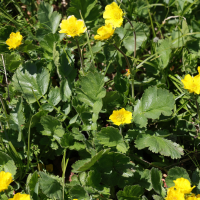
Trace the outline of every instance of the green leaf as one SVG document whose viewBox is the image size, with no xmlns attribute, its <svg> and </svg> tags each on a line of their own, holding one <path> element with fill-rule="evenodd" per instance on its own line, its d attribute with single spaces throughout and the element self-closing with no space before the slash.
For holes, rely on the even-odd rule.
<svg viewBox="0 0 200 200">
<path fill-rule="evenodd" d="M 95 155 L 90 159 L 89 159 L 82 161 L 83 160 L 78 161 L 72 165 L 73 171 L 74 172 L 80 172 L 89 170 L 102 156 L 103 155 L 109 152 L 111 150 L 109 149 L 104 149 L 106 150 L 102 150 Z"/>
<path fill-rule="evenodd" d="M 50 76 L 49 72 L 46 68 L 42 67 L 39 67 L 32 63 L 28 62 L 21 67 L 17 69 L 13 77 L 13 84 L 16 90 L 20 91 L 25 98 L 26 98 L 29 103 L 33 103 L 36 102 L 36 98 L 39 99 L 45 94 L 48 88 Z"/>
<path fill-rule="evenodd" d="M 47 114 L 47 111 L 40 111 L 38 112 L 32 116 L 31 127 L 32 129 L 32 127 L 36 127 L 40 121 L 41 117 Z"/>
<path fill-rule="evenodd" d="M 171 41 L 170 39 L 167 39 L 163 40 L 159 40 L 159 45 L 157 49 L 156 49 L 159 55 L 160 55 L 159 60 L 160 65 L 159 66 L 163 69 L 167 67 L 170 60 L 171 52 Z"/>
<path fill-rule="evenodd" d="M 87 140 L 86 139 L 84 135 L 77 129 L 79 128 L 74 128 L 76 127 L 72 128 L 73 136 L 76 140 L 83 141 Z"/>
<path fill-rule="evenodd" d="M 48 197 L 54 199 L 62 199 L 62 187 L 58 181 L 53 177 L 49 175 L 44 173 L 45 172 L 39 172 L 40 177 L 39 180 L 39 185 L 43 193 Z"/>
<path fill-rule="evenodd" d="M 171 110 L 174 108 L 174 104 L 175 102 L 172 93 L 169 93 L 169 91 L 165 89 L 160 88 L 158 89 L 155 85 L 154 87 L 150 87 L 147 89 L 145 91 L 141 99 L 136 102 L 136 105 L 135 105 L 133 114 L 134 122 L 141 127 L 145 127 L 147 123 L 147 118 L 156 119 L 158 119 L 161 114 L 161 113 L 166 116 L 170 116 L 172 112 Z"/>
<path fill-rule="evenodd" d="M 70 99 L 72 92 L 72 87 L 70 83 L 67 79 L 65 79 L 61 81 L 60 86 L 60 93 L 62 101 L 66 102 L 69 98 Z"/>
<path fill-rule="evenodd" d="M 172 141 L 165 139 L 161 137 L 156 136 L 152 136 L 148 134 L 139 134 L 137 137 L 136 141 L 135 139 L 135 147 L 139 149 L 143 149 L 147 147 L 149 147 L 149 150 L 155 153 L 160 153 L 160 154 L 165 156 L 169 156 L 173 159 L 175 159 L 182 158 L 180 157 L 184 154 L 183 151 L 182 147 L 180 147 L 177 143 L 173 143 Z"/>
<path fill-rule="evenodd" d="M 27 184 L 26 184 L 28 189 L 28 193 L 30 194 L 33 199 L 37 199 L 38 195 L 39 188 L 38 175 L 38 174 L 36 170 L 33 174 L 29 174 L 28 178 L 27 179 Z"/>
<path fill-rule="evenodd" d="M 178 178 L 184 178 L 189 180 L 190 182 L 190 178 L 189 175 L 185 169 L 180 167 L 173 167 L 175 168 L 171 168 L 168 172 L 168 175 L 166 179 L 165 178 L 166 182 L 167 185 L 169 187 L 167 188 L 175 186 L 174 182 L 172 182 Z"/>
<path fill-rule="evenodd" d="M 71 0 L 70 2 L 70 6 L 67 10 L 68 15 L 74 15 L 79 19 L 81 19 L 80 12 L 78 11 L 81 11 L 81 13 L 84 19 L 88 16 L 90 12 L 94 7 L 97 3 L 97 0 L 83 0 L 85 1 L 79 0 Z"/>
<path fill-rule="evenodd" d="M 40 41 L 40 47 L 41 47 L 48 52 L 52 54 L 53 54 L 53 51 L 55 47 L 54 48 L 55 43 L 59 41 L 59 37 L 58 34 L 54 34 L 50 33 L 46 35 L 42 38 L 44 39 Z M 53 60 L 53 57 L 52 58 Z"/>
<path fill-rule="evenodd" d="M 53 136 L 55 133 L 55 132 L 58 128 L 62 128 L 61 122 L 52 116 L 48 115 L 47 116 L 43 116 L 42 115 L 41 120 L 40 122 L 44 129 L 45 130 L 41 131 L 43 135 Z"/>
<path fill-rule="evenodd" d="M 200 23 L 197 21 L 193 19 L 192 20 L 192 24 L 193 32 L 200 32 Z M 200 34 L 196 34 L 192 36 L 195 36 L 193 37 L 200 38 Z"/>
<path fill-rule="evenodd" d="M 73 135 L 72 135 L 68 132 L 66 132 L 61 139 L 61 141 L 60 145 L 64 148 L 68 148 L 74 144 L 74 139 Z"/>
<path fill-rule="evenodd" d="M 180 32 L 180 30 L 176 30 L 176 29 L 172 31 L 172 48 L 178 48 L 184 46 L 188 40 L 188 36 L 181 37 L 184 35 L 188 33 L 189 33 L 189 29 L 186 21 L 184 19 L 182 22 L 182 28 Z"/>
<path fill-rule="evenodd" d="M 27 40 L 26 39 L 25 43 L 19 46 L 18 49 L 20 52 L 24 52 L 28 53 L 29 51 L 33 51 L 39 48 L 37 45 L 32 44 L 33 41 Z"/>
<path fill-rule="evenodd" d="M 15 110 L 10 113 L 10 117 L 9 121 L 10 127 L 11 129 L 16 130 L 19 132 L 18 137 L 18 141 L 20 142 L 22 138 L 22 127 L 21 127 L 24 123 L 25 125 L 25 119 L 23 109 L 23 103 L 22 98 L 20 98 L 16 106 Z"/>
<path fill-rule="evenodd" d="M 156 195 L 154 195 L 152 196 L 154 200 L 164 200 L 164 198 L 160 196 Z"/>
<path fill-rule="evenodd" d="M 100 132 L 97 133 L 96 137 L 99 143 L 105 146 L 109 147 L 113 147 L 117 146 L 116 147 L 120 152 L 125 153 L 126 153 L 128 149 L 127 148 L 125 144 L 122 136 L 117 128 L 109 127 L 105 127 L 107 128 L 102 128 Z"/>
<path fill-rule="evenodd" d="M 126 165 L 130 160 L 131 159 L 123 154 L 116 152 L 110 152 L 105 154 L 99 159 L 98 163 L 100 170 L 100 171 L 105 172 L 109 172 L 113 170 L 117 170 L 118 172 L 120 171 L 124 171 L 126 167 Z"/>
<path fill-rule="evenodd" d="M 40 4 L 37 15 L 40 22 L 44 27 L 49 29 L 49 30 L 53 32 L 51 33 L 56 33 L 58 27 L 61 19 L 61 14 L 59 14 L 59 13 L 55 11 L 53 13 L 53 6 L 52 6 L 49 4 L 44 2 L 40 2 Z"/>
<path fill-rule="evenodd" d="M 103 188 L 100 184 L 101 178 L 101 173 L 95 170 L 94 172 L 94 170 L 90 170 L 88 173 L 87 179 L 86 180 L 86 184 L 87 186 L 91 186 L 91 187 L 96 189 L 99 190 L 103 190 Z"/>
<path fill-rule="evenodd" d="M 156 192 L 160 195 L 162 194 L 162 175 L 161 171 L 160 171 L 156 168 L 152 168 L 151 171 L 151 181 L 153 188 L 155 191 Z"/>
<path fill-rule="evenodd" d="M 75 81 L 74 80 L 77 74 L 77 70 L 74 68 L 74 64 L 72 59 L 73 55 L 72 57 L 71 51 L 67 50 L 67 53 L 66 54 L 64 53 L 61 54 L 57 68 L 57 72 L 61 80 L 62 79 L 67 79 L 68 83 L 69 82 Z"/>
<path fill-rule="evenodd" d="M 70 189 L 69 193 L 72 199 L 89 200 L 90 199 L 88 194 L 84 189 L 84 188 L 79 185 L 76 185 L 74 186 Z"/>
<path fill-rule="evenodd" d="M 141 199 L 141 195 L 143 195 L 144 191 L 144 190 L 141 186 L 137 185 L 131 185 L 133 186 L 128 185 L 126 186 L 125 186 L 123 191 L 119 191 L 117 194 L 117 196 L 118 200 L 139 200 Z"/>
<path fill-rule="evenodd" d="M 14 71 L 18 68 L 22 61 L 21 62 L 21 58 L 20 55 L 13 53 L 12 54 L 8 53 L 4 53 L 3 56 L 4 61 L 6 69 L 7 70 L 11 72 L 16 72 Z M 2 56 L 0 56 L 0 66 L 2 66 L 3 68 Z"/>
<path fill-rule="evenodd" d="M 17 168 L 16 167 L 14 162 L 12 158 L 5 153 L 0 151 L 0 171 L 10 172 L 10 174 L 11 172 L 13 179 L 16 173 Z"/>
<path fill-rule="evenodd" d="M 106 93 L 106 91 L 104 87 L 103 89 L 104 83 L 104 76 L 97 72 L 90 72 L 84 76 L 83 75 L 80 79 L 80 83 L 81 89 L 77 90 L 77 96 L 79 100 L 93 107 L 95 101 L 97 101 L 102 98 L 105 97 Z"/>
<path fill-rule="evenodd" d="M 131 22 L 134 28 L 136 35 L 136 50 L 138 50 L 141 46 L 143 43 L 143 42 L 147 40 L 147 36 L 149 35 L 149 29 L 147 25 L 143 23 L 139 22 L 131 21 L 133 22 Z M 125 48 L 129 51 L 133 52 L 134 50 L 135 43 L 135 39 L 133 34 L 133 30 L 130 24 L 128 23 L 127 22 L 124 28 L 124 31 L 119 35 L 121 40 L 122 38 L 123 40 L 123 44 Z M 123 39 L 124 35 L 126 37 Z M 122 27 L 119 29 L 123 29 Z"/>
<path fill-rule="evenodd" d="M 49 102 L 55 106 L 59 103 L 61 99 L 60 92 L 60 87 L 59 89 L 56 85 L 56 87 L 51 89 L 48 96 L 49 98 Z"/>
</svg>

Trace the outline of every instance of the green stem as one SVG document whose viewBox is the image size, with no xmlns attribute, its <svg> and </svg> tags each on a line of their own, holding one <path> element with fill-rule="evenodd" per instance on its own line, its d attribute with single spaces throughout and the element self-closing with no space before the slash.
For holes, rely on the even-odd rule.
<svg viewBox="0 0 200 200">
<path fill-rule="evenodd" d="M 34 116 L 32 116 L 30 121 L 28 135 L 28 147 L 27 160 L 27 164 L 26 171 L 27 173 L 29 169 L 30 159 L 30 133 L 32 118 Z"/>
<path fill-rule="evenodd" d="M 148 11 L 151 23 L 151 27 L 153 32 L 154 39 L 156 36 L 156 35 L 153 23 L 150 11 L 150 9 L 148 9 Z"/>
<path fill-rule="evenodd" d="M 120 133 L 123 137 L 122 132 L 122 126 L 120 125 L 119 127 Z"/>
<path fill-rule="evenodd" d="M 105 76 L 109 68 L 111 63 L 113 62 L 111 60 L 108 64 L 104 73 L 104 77 Z"/>
<path fill-rule="evenodd" d="M 79 44 L 77 39 L 75 37 L 75 39 L 77 46 L 80 58 L 81 66 L 81 68 L 84 76 L 84 72 L 83 65 L 84 67 L 83 61 L 83 59 L 82 55 Z"/>
<path fill-rule="evenodd" d="M 34 96 L 39 106 L 40 108 L 41 106 L 35 94 L 35 93 L 32 88 L 31 88 Z"/>
<path fill-rule="evenodd" d="M 63 192 L 63 200 L 64 200 L 64 196 L 65 182 L 65 174 L 69 159 L 70 153 L 71 152 L 69 152 L 67 157 L 65 161 L 66 154 L 66 150 L 68 149 L 64 149 L 64 153 L 62 163 L 62 172 L 63 170 L 62 178 Z"/>
<path fill-rule="evenodd" d="M 8 117 L 5 105 L 3 101 L 3 99 L 1 95 L 0 96 L 0 100 L 5 114 L 7 121 L 6 119 L 7 123 L 9 129 L 10 128 L 8 120 Z"/>
<path fill-rule="evenodd" d="M 135 74 L 134 70 L 131 69 L 131 66 L 129 62 L 127 57 L 124 52 L 119 49 L 115 44 L 113 44 L 116 49 L 123 55 L 125 59 L 127 64 L 130 71 L 131 77 L 131 82 L 132 94 L 132 98 L 134 98 L 134 74 Z"/>
<path fill-rule="evenodd" d="M 199 104 L 198 105 L 197 98 L 196 101 L 197 111 L 198 119 L 198 123 L 199 125 L 200 117 Z M 199 130 L 198 131 L 199 133 Z"/>
<path fill-rule="evenodd" d="M 59 113 L 65 117 L 69 119 L 69 117 L 62 112 L 57 108 L 50 102 L 49 101 L 44 95 L 43 97 L 55 110 Z"/>
<path fill-rule="evenodd" d="M 4 70 L 6 82 L 8 95 L 8 100 L 10 103 L 10 98 L 9 91 L 8 82 L 6 70 L 5 64 L 3 56 L 3 54 L 1 54 L 2 58 L 2 59 Z"/>
<path fill-rule="evenodd" d="M 94 58 L 92 50 L 89 39 L 89 34 L 88 36 L 87 28 L 85 32 L 86 32 L 86 35 L 87 41 L 89 48 L 89 50 L 91 55 L 93 66 L 95 66 Z M 81 13 L 81 10 L 79 10 L 82 21 L 83 20 L 85 27 L 86 27 L 84 20 Z"/>
</svg>

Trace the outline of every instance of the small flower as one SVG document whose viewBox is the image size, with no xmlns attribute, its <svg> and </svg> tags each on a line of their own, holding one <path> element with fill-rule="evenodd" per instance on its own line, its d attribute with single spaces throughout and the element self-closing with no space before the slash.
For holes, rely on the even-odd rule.
<svg viewBox="0 0 200 200">
<path fill-rule="evenodd" d="M 181 80 L 184 85 L 184 88 L 188 90 L 191 94 L 192 93 L 200 94 L 200 74 L 198 74 L 199 75 L 197 75 L 194 77 L 190 76 L 192 75 L 187 74 L 184 78 L 184 79 Z M 200 73 L 200 67 L 198 67 L 198 69 L 199 73 Z"/>
<path fill-rule="evenodd" d="M 115 28 L 117 27 L 121 27 L 121 26 L 123 22 L 123 12 L 121 8 L 114 2 L 110 4 L 105 7 L 105 12 L 103 14 L 103 18 L 105 19 L 105 23 L 108 24 L 113 24 L 111 25 Z"/>
<path fill-rule="evenodd" d="M 184 195 L 184 193 L 183 193 L 179 190 L 174 187 L 172 187 L 168 189 L 167 194 L 167 198 L 166 196 L 165 200 L 185 200 Z"/>
<path fill-rule="evenodd" d="M 179 190 L 183 193 L 186 194 L 190 193 L 195 186 L 191 187 L 190 181 L 184 178 L 179 178 L 173 181 L 175 184 L 175 188 Z"/>
<path fill-rule="evenodd" d="M 123 107 L 122 109 L 114 111 L 113 110 L 113 114 L 111 115 L 110 115 L 109 119 L 112 120 L 112 121 L 114 124 L 119 126 L 120 125 L 127 124 L 131 123 L 132 117 L 132 113 L 128 111 L 126 111 Z"/>
<path fill-rule="evenodd" d="M 9 50 L 13 48 L 14 49 L 15 49 L 23 43 L 21 42 L 23 38 L 21 34 L 19 33 L 21 32 L 14 33 L 13 31 L 10 35 L 10 39 L 9 37 L 6 41 L 6 43 L 9 47 L 8 46 Z"/>
<path fill-rule="evenodd" d="M 0 173 L 0 192 L 5 190 L 9 188 L 8 187 L 13 180 L 12 179 L 12 174 L 10 172 L 6 172 L 2 171 Z"/>
<path fill-rule="evenodd" d="M 62 20 L 61 24 L 60 25 L 61 31 L 60 29 L 59 33 L 67 33 L 65 34 L 69 37 L 81 36 L 79 35 L 83 33 L 86 31 L 86 28 L 84 24 L 83 20 L 77 20 L 77 18 L 73 15 L 70 16 L 66 19 L 68 20 Z"/>
<path fill-rule="evenodd" d="M 105 40 L 109 38 L 114 34 L 114 30 L 111 24 L 107 24 L 107 25 L 100 27 L 97 31 L 97 35 L 94 36 L 94 39 L 97 40 Z"/>
<path fill-rule="evenodd" d="M 127 73 L 126 71 L 126 74 L 123 74 L 127 77 L 129 77 L 130 73 L 130 69 L 126 69 Z"/>
<path fill-rule="evenodd" d="M 22 194 L 19 193 L 15 194 L 13 198 L 12 198 L 8 200 L 31 200 L 30 197 L 30 195 L 26 194 Z"/>
</svg>

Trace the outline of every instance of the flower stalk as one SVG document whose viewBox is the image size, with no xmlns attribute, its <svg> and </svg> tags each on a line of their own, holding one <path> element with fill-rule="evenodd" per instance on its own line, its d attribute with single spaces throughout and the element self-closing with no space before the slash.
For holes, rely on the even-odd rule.
<svg viewBox="0 0 200 200">
<path fill-rule="evenodd" d="M 119 49 L 115 44 L 113 44 L 116 49 L 123 55 L 125 59 L 127 64 L 130 71 L 131 77 L 131 83 L 132 97 L 134 100 L 134 77 L 135 73 L 134 70 L 132 70 L 131 66 L 127 57 L 124 52 Z"/>
<path fill-rule="evenodd" d="M 8 82 L 6 69 L 4 60 L 3 55 L 4 54 L 1 54 L 2 58 L 2 59 L 4 70 L 6 82 L 8 94 L 8 100 L 10 103 L 10 98 L 9 91 Z"/>
<path fill-rule="evenodd" d="M 80 48 L 78 40 L 75 38 L 75 39 L 77 46 L 80 58 L 81 68 L 84 76 L 84 72 L 83 65 L 84 67 L 83 60 L 82 53 Z"/>
</svg>

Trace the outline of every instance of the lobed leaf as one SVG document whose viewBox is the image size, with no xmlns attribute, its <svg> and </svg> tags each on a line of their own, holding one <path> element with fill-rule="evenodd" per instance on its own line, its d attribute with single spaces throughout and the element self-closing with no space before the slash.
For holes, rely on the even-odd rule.
<svg viewBox="0 0 200 200">
<path fill-rule="evenodd" d="M 49 83 L 50 76 L 49 72 L 46 68 L 42 67 L 39 67 L 34 64 L 30 62 L 28 62 L 24 64 L 24 65 L 17 69 L 13 77 L 13 84 L 16 90 L 22 93 L 22 95 L 26 98 L 29 103 L 33 103 L 40 99 L 47 91 Z"/>
<path fill-rule="evenodd" d="M 155 153 L 160 153 L 160 154 L 165 156 L 169 156 L 173 159 L 175 159 L 182 158 L 180 157 L 184 154 L 183 151 L 182 147 L 180 147 L 177 143 L 173 143 L 172 141 L 165 139 L 161 137 L 156 136 L 152 136 L 148 134 L 139 134 L 136 139 L 135 142 L 136 143 L 135 147 L 139 149 L 143 149 L 147 147 L 149 147 L 149 150 Z"/>
<path fill-rule="evenodd" d="M 168 92 L 168 90 L 160 88 L 158 89 L 155 85 L 154 87 L 150 87 L 147 89 L 145 91 L 141 99 L 137 101 L 135 106 L 134 108 L 133 119 L 134 117 L 134 122 L 141 127 L 145 127 L 147 124 L 147 118 L 156 119 L 158 119 L 161 114 L 165 115 L 166 116 L 170 116 L 174 107 L 174 103 L 175 103 L 173 96 L 173 94 Z"/>
</svg>

